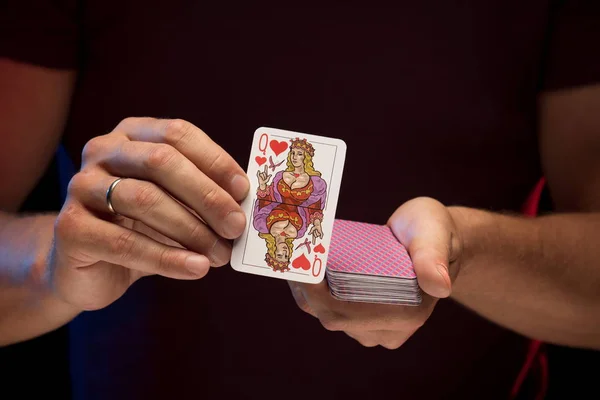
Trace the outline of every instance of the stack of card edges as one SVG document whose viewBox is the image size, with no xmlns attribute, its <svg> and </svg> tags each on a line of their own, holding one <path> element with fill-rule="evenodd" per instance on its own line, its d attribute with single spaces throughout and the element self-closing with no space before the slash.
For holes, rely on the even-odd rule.
<svg viewBox="0 0 600 400">
<path fill-rule="evenodd" d="M 355 222 L 335 219 L 329 258 L 327 265 L 326 276 L 332 295 L 339 300 L 359 302 L 407 305 L 419 305 L 421 301 L 421 296 L 412 262 L 406 249 L 397 239 L 389 227 L 359 222 Z"/>
</svg>

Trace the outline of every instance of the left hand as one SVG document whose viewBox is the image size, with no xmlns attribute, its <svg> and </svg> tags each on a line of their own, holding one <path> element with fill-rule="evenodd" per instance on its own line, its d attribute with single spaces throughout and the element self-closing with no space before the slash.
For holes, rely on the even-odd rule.
<svg viewBox="0 0 600 400">
<path fill-rule="evenodd" d="M 326 281 L 316 285 L 289 281 L 293 296 L 301 309 L 317 318 L 326 329 L 333 331 L 342 331 L 365 346 L 372 347 L 380 345 L 389 349 L 397 349 L 420 328 L 430 316 L 439 298 L 444 298 L 450 296 L 452 283 L 458 273 L 460 260 L 462 253 L 462 242 L 454 220 L 451 214 L 443 204 L 431 198 L 418 198 L 407 202 L 397 209 L 388 221 L 388 225 L 402 244 L 406 246 L 413 262 L 419 285 L 423 293 L 421 306 L 406 306 L 360 303 L 356 303 L 336 300 L 330 293 Z"/>
</svg>

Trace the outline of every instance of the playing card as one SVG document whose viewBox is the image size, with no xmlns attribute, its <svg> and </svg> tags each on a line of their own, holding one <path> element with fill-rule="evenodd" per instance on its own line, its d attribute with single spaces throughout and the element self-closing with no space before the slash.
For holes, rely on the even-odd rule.
<svg viewBox="0 0 600 400">
<path fill-rule="evenodd" d="M 230 266 L 237 271 L 308 283 L 318 283 L 323 280 L 329 256 L 329 251 L 346 153 L 346 145 L 342 140 L 309 134 L 271 128 L 258 128 L 254 134 L 247 171 L 251 184 L 250 194 L 241 204 L 248 220 L 243 235 L 234 242 Z"/>
</svg>

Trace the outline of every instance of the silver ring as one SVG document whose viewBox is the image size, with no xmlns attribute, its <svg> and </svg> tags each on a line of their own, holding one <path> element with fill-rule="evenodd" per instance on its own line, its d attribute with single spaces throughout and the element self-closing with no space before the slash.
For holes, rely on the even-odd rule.
<svg viewBox="0 0 600 400">
<path fill-rule="evenodd" d="M 112 204 L 112 202 L 111 198 L 115 188 L 119 182 L 120 182 L 124 179 L 123 178 L 119 178 L 112 182 L 112 183 L 107 190 L 106 195 L 106 202 L 109 209 L 114 215 L 119 216 L 121 216 L 115 210 Z"/>
</svg>

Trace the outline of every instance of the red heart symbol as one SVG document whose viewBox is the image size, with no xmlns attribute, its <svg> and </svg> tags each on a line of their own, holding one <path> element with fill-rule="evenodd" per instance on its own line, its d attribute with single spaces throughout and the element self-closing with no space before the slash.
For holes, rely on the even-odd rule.
<svg viewBox="0 0 600 400">
<path fill-rule="evenodd" d="M 256 159 L 255 160 L 259 166 L 263 165 L 267 160 L 267 158 L 266 157 L 262 157 L 258 156 L 254 158 Z"/>
<path fill-rule="evenodd" d="M 286 142 L 282 141 L 280 142 L 276 140 L 272 140 L 270 143 L 271 148 L 274 152 L 276 156 L 277 156 L 283 152 L 288 148 L 288 144 Z"/>
<path fill-rule="evenodd" d="M 314 252 L 323 254 L 325 253 L 325 249 L 323 245 L 321 243 L 314 248 Z"/>
<path fill-rule="evenodd" d="M 310 268 L 310 262 L 303 253 L 302 255 L 298 257 L 292 262 L 292 266 L 295 268 L 305 270 L 309 270 Z"/>
</svg>

